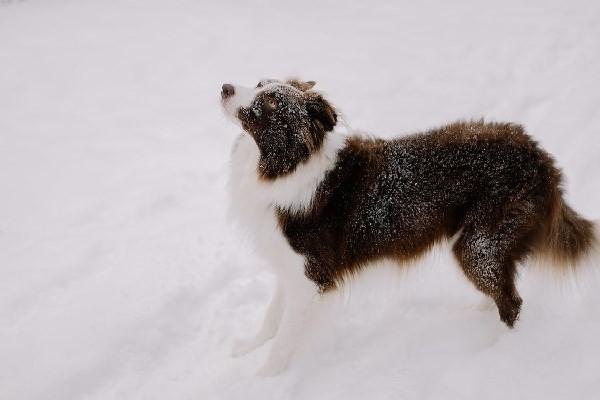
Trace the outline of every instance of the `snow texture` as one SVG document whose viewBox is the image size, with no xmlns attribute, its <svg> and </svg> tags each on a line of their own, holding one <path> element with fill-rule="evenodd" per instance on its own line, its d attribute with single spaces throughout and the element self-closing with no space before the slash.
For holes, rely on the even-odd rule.
<svg viewBox="0 0 600 400">
<path fill-rule="evenodd" d="M 461 118 L 519 121 L 555 157 L 567 176 L 568 201 L 585 216 L 598 219 L 600 199 L 600 3 L 593 1 L 412 2 L 254 1 L 241 2 L 175 1 L 5 0 L 0 3 L 0 389 L 0 399 L 512 399 L 598 399 L 600 391 L 600 286 L 590 265 L 583 269 L 577 285 L 526 265 L 517 284 L 524 301 L 520 322 L 511 332 L 500 322 L 494 307 L 481 307 L 482 297 L 461 274 L 444 247 L 402 272 L 388 263 L 366 271 L 338 292 L 323 299 L 320 315 L 307 331 L 289 370 L 276 378 L 260 378 L 255 375 L 270 345 L 241 358 L 229 357 L 233 341 L 257 331 L 275 284 L 262 262 L 226 223 L 227 161 L 239 129 L 224 118 L 219 102 L 220 84 L 230 82 L 252 87 L 262 78 L 296 76 L 318 82 L 317 87 L 343 112 L 351 127 L 386 137 L 421 130 Z"/>
</svg>

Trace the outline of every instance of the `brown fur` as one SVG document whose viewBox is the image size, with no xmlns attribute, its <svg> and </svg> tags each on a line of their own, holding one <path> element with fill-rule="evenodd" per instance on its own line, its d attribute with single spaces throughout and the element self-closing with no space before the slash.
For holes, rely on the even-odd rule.
<svg viewBox="0 0 600 400">
<path fill-rule="evenodd" d="M 522 301 L 515 287 L 516 264 L 532 253 L 548 254 L 561 266 L 572 266 L 597 243 L 591 222 L 580 216 L 565 203 L 562 196 L 561 173 L 550 156 L 517 124 L 475 121 L 453 123 L 427 132 L 390 140 L 349 137 L 335 164 L 318 187 L 309 210 L 301 211 L 279 208 L 277 212 L 281 230 L 294 250 L 306 258 L 305 274 L 324 291 L 332 289 L 348 274 L 359 270 L 368 263 L 385 258 L 404 262 L 419 256 L 440 240 L 458 235 L 452 250 L 464 273 L 478 289 L 495 300 L 502 320 L 511 328 L 517 319 Z M 257 172 L 263 179 L 272 180 L 290 174 L 320 148 L 337 123 L 337 112 L 321 95 L 310 90 L 315 82 L 291 81 L 260 92 L 251 107 L 240 109 L 238 115 L 245 130 L 255 139 L 261 154 Z"/>
<path fill-rule="evenodd" d="M 358 270 L 371 261 L 386 258 L 403 262 L 419 256 L 438 241 L 461 232 L 452 250 L 465 274 L 477 288 L 495 300 L 502 320 L 511 328 L 518 317 L 521 301 L 515 287 L 516 264 L 536 249 L 546 249 L 557 257 L 562 264 L 574 262 L 589 249 L 594 240 L 592 224 L 575 213 L 562 202 L 560 187 L 561 175 L 550 157 L 518 125 L 478 121 L 456 123 L 424 133 L 390 141 L 352 137 L 339 155 L 338 167 L 329 173 L 319 189 L 311 210 L 303 215 L 279 210 L 280 224 L 292 247 L 307 258 L 306 274 L 325 291 L 334 287 L 347 274 Z"/>
</svg>

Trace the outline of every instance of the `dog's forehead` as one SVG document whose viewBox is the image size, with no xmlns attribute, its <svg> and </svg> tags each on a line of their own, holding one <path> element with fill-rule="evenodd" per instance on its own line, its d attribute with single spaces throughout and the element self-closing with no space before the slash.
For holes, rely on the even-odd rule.
<svg viewBox="0 0 600 400">
<path fill-rule="evenodd" d="M 264 78 L 260 80 L 258 86 L 259 87 L 265 86 L 272 83 L 282 83 L 282 81 L 278 79 L 266 78 Z"/>
<path fill-rule="evenodd" d="M 271 82 L 261 87 L 259 93 L 272 94 L 282 98 L 295 98 L 302 97 L 303 92 L 292 86 L 286 83 L 280 82 Z"/>
</svg>

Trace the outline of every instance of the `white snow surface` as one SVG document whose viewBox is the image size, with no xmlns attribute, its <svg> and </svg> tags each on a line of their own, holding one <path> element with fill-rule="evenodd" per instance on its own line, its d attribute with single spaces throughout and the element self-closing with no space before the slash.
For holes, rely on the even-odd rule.
<svg viewBox="0 0 600 400">
<path fill-rule="evenodd" d="M 350 126 L 384 138 L 421 130 L 457 119 L 481 118 L 520 122 L 555 158 L 566 174 L 569 203 L 589 218 L 600 218 L 600 4 L 596 1 L 466 1 L 436 2 L 230 1 L 2 0 L 0 12 L 0 399 L 600 399 L 600 285 L 594 277 L 594 262 L 587 263 L 577 281 L 556 278 L 547 268 L 523 267 L 518 285 L 525 303 L 518 326 L 511 331 L 500 323 L 496 312 L 461 274 L 444 246 L 408 269 L 386 264 L 366 271 L 336 294 L 325 297 L 317 321 L 307 329 L 290 368 L 278 377 L 262 378 L 255 376 L 270 345 L 242 358 L 229 357 L 232 341 L 257 331 L 275 283 L 262 263 L 227 221 L 225 180 L 230 147 L 239 129 L 225 119 L 219 105 L 220 84 L 227 82 L 253 85 L 261 78 L 296 76 L 312 80 L 343 113 Z"/>
</svg>

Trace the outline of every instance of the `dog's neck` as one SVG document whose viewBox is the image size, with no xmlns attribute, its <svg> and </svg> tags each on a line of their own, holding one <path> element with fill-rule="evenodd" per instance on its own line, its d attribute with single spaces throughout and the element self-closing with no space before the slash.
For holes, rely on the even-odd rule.
<svg viewBox="0 0 600 400">
<path fill-rule="evenodd" d="M 299 164 L 293 172 L 285 176 L 276 179 L 272 182 L 263 182 L 270 192 L 273 200 L 273 205 L 290 212 L 297 213 L 303 213 L 311 207 L 316 191 L 328 172 L 333 169 L 337 161 L 339 151 L 345 146 L 346 140 L 346 133 L 340 130 L 334 130 L 327 134 L 320 148 L 304 162 Z"/>
<path fill-rule="evenodd" d="M 257 146 L 249 135 L 243 134 L 235 144 L 232 155 L 232 174 L 230 178 L 230 184 L 235 192 L 234 196 L 240 196 L 239 201 L 246 199 L 250 201 L 259 202 L 268 207 L 278 208 L 293 213 L 303 213 L 310 209 L 317 190 L 329 171 L 333 169 L 337 161 L 339 151 L 345 147 L 347 135 L 345 129 L 335 129 L 334 131 L 328 132 L 320 148 L 311 155 L 308 160 L 301 163 L 290 173 L 278 178 L 267 180 L 260 178 L 257 170 L 260 154 Z"/>
</svg>

